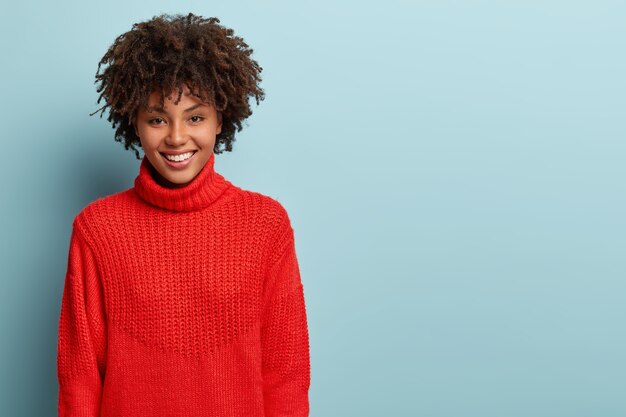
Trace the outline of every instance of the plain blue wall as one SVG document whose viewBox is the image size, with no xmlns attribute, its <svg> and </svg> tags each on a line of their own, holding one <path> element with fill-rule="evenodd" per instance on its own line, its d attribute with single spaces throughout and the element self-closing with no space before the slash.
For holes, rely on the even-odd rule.
<svg viewBox="0 0 626 417">
<path fill-rule="evenodd" d="M 312 353 L 311 416 L 502 417 L 626 416 L 625 380 L 626 368 L 626 223 L 625 218 L 626 6 L 618 1 L 387 1 L 374 3 L 351 1 L 176 2 L 111 0 L 106 2 L 12 2 L 3 6 L 0 119 L 2 123 L 1 274 L 0 414 L 4 416 L 56 416 L 56 337 L 72 219 L 88 202 L 131 186 L 140 163 L 115 140 L 107 119 L 87 115 L 100 107 L 93 82 L 98 61 L 116 37 L 137 22 L 164 12 L 216 16 L 250 44 L 261 66 L 266 97 L 237 138 L 234 153 L 219 155 L 215 168 L 237 185 L 271 195 L 282 201 L 292 218 L 307 301 Z"/>
</svg>

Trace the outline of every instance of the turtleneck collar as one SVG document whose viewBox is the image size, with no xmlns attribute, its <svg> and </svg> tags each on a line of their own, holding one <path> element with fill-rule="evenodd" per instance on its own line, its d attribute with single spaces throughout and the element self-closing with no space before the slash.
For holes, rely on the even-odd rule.
<svg viewBox="0 0 626 417">
<path fill-rule="evenodd" d="M 183 187 L 175 188 L 164 187 L 155 181 L 156 171 L 145 155 L 141 162 L 139 172 L 134 182 L 134 188 L 139 197 L 151 204 L 168 210 L 180 212 L 198 210 L 209 206 L 232 184 L 214 169 L 215 156 L 212 152 L 203 168 L 192 181 Z"/>
</svg>

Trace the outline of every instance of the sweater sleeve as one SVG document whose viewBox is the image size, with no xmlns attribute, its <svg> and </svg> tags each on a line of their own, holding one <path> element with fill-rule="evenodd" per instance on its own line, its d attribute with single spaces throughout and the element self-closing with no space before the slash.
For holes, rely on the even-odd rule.
<svg viewBox="0 0 626 417">
<path fill-rule="evenodd" d="M 266 294 L 264 298 L 264 305 L 261 330 L 265 412 L 266 417 L 307 417 L 309 413 L 309 404 L 308 393 L 310 382 L 310 363 L 309 340 L 304 294 L 295 249 L 294 234 L 287 218 L 283 223 L 284 227 L 279 242 L 273 249 L 272 262 L 266 276 Z"/>
<path fill-rule="evenodd" d="M 62 299 L 58 331 L 57 360 L 58 381 L 59 385 L 58 410 L 59 417 L 92 417 L 99 416 L 100 400 L 102 391 L 105 369 L 106 337 L 106 324 L 103 292 L 93 252 L 91 250 L 75 221 L 71 235 L 66 275 Z"/>
</svg>

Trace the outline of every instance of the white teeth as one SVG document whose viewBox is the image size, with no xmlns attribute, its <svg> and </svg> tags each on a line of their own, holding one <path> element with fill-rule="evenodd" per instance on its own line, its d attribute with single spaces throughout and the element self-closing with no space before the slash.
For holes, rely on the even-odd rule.
<svg viewBox="0 0 626 417">
<path fill-rule="evenodd" d="M 174 155 L 162 154 L 166 157 L 165 158 L 171 161 L 180 162 L 185 160 L 191 157 L 194 153 L 195 152 L 189 152 L 182 154 L 178 155 Z"/>
</svg>

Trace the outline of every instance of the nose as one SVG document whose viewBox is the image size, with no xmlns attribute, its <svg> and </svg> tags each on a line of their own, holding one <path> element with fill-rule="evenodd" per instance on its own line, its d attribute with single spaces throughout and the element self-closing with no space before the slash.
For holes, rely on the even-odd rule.
<svg viewBox="0 0 626 417">
<path fill-rule="evenodd" d="M 186 143 L 188 139 L 186 128 L 184 122 L 174 121 L 170 125 L 171 127 L 165 141 L 167 144 L 173 147 L 178 147 Z"/>
</svg>

